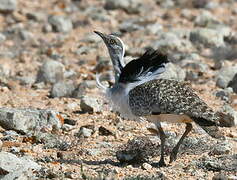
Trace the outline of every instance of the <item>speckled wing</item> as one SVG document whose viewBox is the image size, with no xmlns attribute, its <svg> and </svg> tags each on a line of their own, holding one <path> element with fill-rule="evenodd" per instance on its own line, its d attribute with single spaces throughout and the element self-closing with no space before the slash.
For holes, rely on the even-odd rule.
<svg viewBox="0 0 237 180">
<path fill-rule="evenodd" d="M 173 80 L 161 79 L 150 81 L 136 87 L 129 92 L 129 104 L 133 113 L 137 116 L 147 116 L 155 114 L 169 114 L 186 115 L 202 126 L 208 126 L 215 125 L 218 121 L 218 116 L 213 112 L 211 108 L 209 108 L 205 102 L 199 98 L 196 94 L 187 84 L 178 82 Z"/>
</svg>

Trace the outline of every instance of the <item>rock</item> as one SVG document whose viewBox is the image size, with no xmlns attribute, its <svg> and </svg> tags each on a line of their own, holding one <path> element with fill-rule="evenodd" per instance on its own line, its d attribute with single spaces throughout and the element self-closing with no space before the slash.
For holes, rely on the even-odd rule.
<svg viewBox="0 0 237 180">
<path fill-rule="evenodd" d="M 193 60 L 185 59 L 180 62 L 180 66 L 183 68 L 195 70 L 199 72 L 207 72 L 209 70 L 209 66 L 205 63 L 200 62 L 202 61 L 196 60 L 195 61 Z"/>
<path fill-rule="evenodd" d="M 52 110 L 42 109 L 43 110 L 33 109 L 26 108 L 28 109 L 12 108 L 0 108 L 0 124 L 3 128 L 8 129 L 14 130 L 23 133 L 33 133 L 34 131 L 46 126 L 55 126 L 59 128 L 61 127 L 61 122 L 59 118 L 58 117 L 58 113 Z"/>
<path fill-rule="evenodd" d="M 213 180 L 229 180 L 229 178 L 225 175 L 221 173 L 217 173 L 219 174 L 214 175 L 212 179 Z"/>
<path fill-rule="evenodd" d="M 147 163 L 143 163 L 142 165 L 142 169 L 147 170 L 148 170 L 152 169 L 152 165 L 151 165 Z"/>
<path fill-rule="evenodd" d="M 160 74 L 159 78 L 164 79 L 173 79 L 179 81 L 184 81 L 185 77 L 186 77 L 186 73 L 184 69 L 183 69 L 177 65 L 172 63 L 168 63 L 166 69 L 166 71 L 164 73 Z"/>
<path fill-rule="evenodd" d="M 223 106 L 221 110 L 223 113 L 227 115 L 227 117 L 229 116 L 233 118 L 222 118 L 222 121 L 220 123 L 227 127 L 236 126 L 237 124 L 237 111 L 232 108 L 231 106 L 226 104 L 226 105 Z"/>
<path fill-rule="evenodd" d="M 16 10 L 18 2 L 17 4 L 17 0 L 0 0 L 0 12 L 6 13 L 7 12 L 11 12 L 15 10 Z"/>
<path fill-rule="evenodd" d="M 228 87 L 231 87 L 236 94 L 237 92 L 237 70 L 236 73 L 232 80 L 228 83 Z"/>
<path fill-rule="evenodd" d="M 53 98 L 58 97 L 72 97 L 72 95 L 75 89 L 75 87 L 74 83 L 70 81 L 66 82 L 64 81 L 60 81 L 62 82 L 58 82 L 53 85 L 50 92 L 50 96 Z"/>
<path fill-rule="evenodd" d="M 134 14 L 139 13 L 141 11 L 141 7 L 143 2 L 142 0 L 115 0 L 117 1 L 111 0 L 106 0 L 105 7 L 105 9 L 109 10 L 122 9 L 126 11 L 127 13 Z"/>
<path fill-rule="evenodd" d="M 195 44 L 202 44 L 207 47 L 217 47 L 224 46 L 224 36 L 217 31 L 213 29 L 205 28 L 197 28 L 199 29 L 194 29 L 190 34 L 190 41 L 194 43 Z"/>
<path fill-rule="evenodd" d="M 83 96 L 81 99 L 80 107 L 83 112 L 91 113 L 96 112 L 101 112 L 103 103 L 102 100 L 100 100 L 96 98 L 88 96 Z"/>
<path fill-rule="evenodd" d="M 143 29 L 144 28 L 132 20 L 128 19 L 130 20 L 126 20 L 121 23 L 119 27 L 120 31 L 123 32 L 131 32 Z"/>
<path fill-rule="evenodd" d="M 237 163 L 237 154 L 233 154 L 235 155 L 225 155 L 217 157 L 215 157 L 205 156 L 200 159 L 196 162 L 196 166 L 199 168 L 206 169 L 204 170 L 212 171 L 216 172 L 221 171 L 236 172 L 237 170 L 236 161 Z"/>
<path fill-rule="evenodd" d="M 30 20 L 32 20 L 40 22 L 44 22 L 46 20 L 47 16 L 46 15 L 48 14 L 41 12 L 28 12 L 27 14 L 26 12 L 26 17 Z"/>
<path fill-rule="evenodd" d="M 113 133 L 109 130 L 102 126 L 100 126 L 98 130 L 99 130 L 99 135 L 104 136 L 114 135 L 114 133 Z"/>
<path fill-rule="evenodd" d="M 59 32 L 67 33 L 71 31 L 73 27 L 72 21 L 68 18 L 63 16 L 53 15 L 54 16 L 50 16 L 48 19 L 48 21 L 52 26 L 54 30 L 54 31 Z"/>
<path fill-rule="evenodd" d="M 57 61 L 53 60 L 46 60 L 40 68 L 37 75 L 37 79 L 36 82 L 42 82 L 55 83 L 63 80 L 64 78 L 65 68 L 63 64 Z"/>
<path fill-rule="evenodd" d="M 0 151 L 1 153 L 3 143 L 0 139 Z"/>
<path fill-rule="evenodd" d="M 223 100 L 227 102 L 230 100 L 231 93 L 233 93 L 233 89 L 231 88 L 226 88 L 222 90 L 218 90 L 215 94 L 216 97 L 218 97 Z"/>
<path fill-rule="evenodd" d="M 4 42 L 6 40 L 6 36 L 2 33 L 0 33 L 0 43 Z"/>
<path fill-rule="evenodd" d="M 79 137 L 83 137 L 88 138 L 89 137 L 93 134 L 93 130 L 85 127 L 81 127 L 77 135 Z"/>
<path fill-rule="evenodd" d="M 219 7 L 219 3 L 218 2 L 210 1 L 205 5 L 206 10 L 207 9 L 208 9 L 212 10 L 215 9 Z"/>
<path fill-rule="evenodd" d="M 66 124 L 70 125 L 75 126 L 77 121 L 72 119 L 64 119 L 64 124 Z"/>
<path fill-rule="evenodd" d="M 155 24 L 151 24 L 147 26 L 146 30 L 147 32 L 155 35 L 159 35 L 159 34 L 163 29 L 163 25 L 162 25 L 159 23 L 153 23 Z"/>
<path fill-rule="evenodd" d="M 221 46 L 223 47 L 218 47 L 212 48 L 212 58 L 216 60 L 218 63 L 218 61 L 229 60 L 235 60 L 237 57 L 237 50 L 235 46 L 223 46 L 225 47 Z"/>
<path fill-rule="evenodd" d="M 101 150 L 97 149 L 87 149 L 87 154 L 93 156 L 97 156 L 102 153 Z"/>
<path fill-rule="evenodd" d="M 26 30 L 20 30 L 19 35 L 22 40 L 30 40 L 34 38 L 34 37 L 33 33 L 30 32 Z"/>
<path fill-rule="evenodd" d="M 234 77 L 237 72 L 237 65 L 233 66 L 227 67 L 222 67 L 218 72 L 216 78 L 216 85 L 221 88 L 226 88 L 231 81 Z"/>
<path fill-rule="evenodd" d="M 171 32 L 166 32 L 168 33 L 162 33 L 157 41 L 154 41 L 151 46 L 152 47 L 155 49 L 164 49 L 172 51 L 181 51 L 179 52 L 187 51 L 193 48 L 191 42 L 187 40 L 179 38 L 176 34 Z"/>
<path fill-rule="evenodd" d="M 0 152 L 0 165 L 1 175 L 0 175 L 2 180 L 20 179 L 24 179 L 33 178 L 34 180 L 34 176 L 33 172 L 38 171 L 40 170 L 41 166 L 31 160 L 27 157 L 23 157 L 19 158 L 15 155 L 7 152 Z"/>
<path fill-rule="evenodd" d="M 162 0 L 156 0 L 155 2 L 160 6 L 163 8 L 171 8 L 175 6 L 175 4 L 173 0 L 164 0 L 166 1 Z"/>
<path fill-rule="evenodd" d="M 154 157 L 158 155 L 160 152 L 160 148 L 159 140 L 158 142 L 156 138 L 155 141 L 148 137 L 136 137 L 133 139 L 128 141 L 128 143 L 119 147 L 119 149 L 116 153 L 116 158 L 122 163 L 139 163 L 148 161 L 150 157 Z"/>
<path fill-rule="evenodd" d="M 213 146 L 213 148 L 209 153 L 209 155 L 218 155 L 229 154 L 231 150 L 231 146 L 229 142 L 227 141 L 222 141 L 224 142 L 220 142 Z"/>
<path fill-rule="evenodd" d="M 195 23 L 195 25 L 203 27 L 211 26 L 209 25 L 213 24 L 220 24 L 215 16 L 211 14 L 211 12 L 206 10 L 204 11 L 203 9 L 202 13 L 201 13 L 196 17 L 194 21 Z"/>
</svg>

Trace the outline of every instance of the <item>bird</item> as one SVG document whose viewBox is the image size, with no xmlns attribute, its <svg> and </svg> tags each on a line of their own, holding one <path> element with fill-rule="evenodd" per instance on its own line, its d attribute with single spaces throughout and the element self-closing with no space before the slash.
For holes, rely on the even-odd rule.
<svg viewBox="0 0 237 180">
<path fill-rule="evenodd" d="M 220 122 L 221 118 L 225 117 L 223 113 L 216 112 L 204 102 L 190 86 L 188 83 L 174 80 L 159 78 L 159 75 L 166 71 L 166 66 L 169 62 L 167 53 L 159 49 L 155 50 L 152 48 L 147 49 L 145 53 L 140 57 L 131 61 L 125 65 L 124 60 L 124 55 L 125 49 L 124 44 L 121 39 L 113 35 L 109 35 L 96 31 L 94 32 L 100 36 L 106 45 L 110 55 L 111 60 L 114 66 L 115 82 L 112 87 L 105 87 L 100 81 L 98 73 L 96 79 L 99 88 L 101 88 L 112 105 L 115 110 L 119 112 L 121 116 L 131 120 L 136 120 L 140 118 L 144 118 L 149 122 L 154 123 L 159 133 L 161 145 L 161 155 L 158 164 L 159 167 L 166 166 L 164 152 L 166 137 L 165 133 L 161 125 L 161 122 L 179 123 L 186 123 L 185 131 L 176 145 L 171 151 L 169 164 L 177 159 L 177 156 L 180 146 L 185 138 L 192 129 L 194 123 L 198 125 L 212 137 L 219 139 L 225 139 L 218 127 L 221 126 Z"/>
</svg>

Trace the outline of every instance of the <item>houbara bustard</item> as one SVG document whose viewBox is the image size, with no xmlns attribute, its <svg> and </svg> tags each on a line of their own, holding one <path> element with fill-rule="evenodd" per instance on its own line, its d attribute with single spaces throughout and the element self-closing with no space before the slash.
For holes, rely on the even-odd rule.
<svg viewBox="0 0 237 180">
<path fill-rule="evenodd" d="M 176 80 L 158 79 L 159 75 L 165 71 L 165 67 L 168 62 L 167 54 L 163 53 L 158 50 L 149 49 L 139 58 L 131 61 L 125 65 L 124 60 L 124 55 L 125 49 L 124 44 L 121 39 L 113 35 L 107 35 L 97 31 L 95 31 L 103 40 L 107 47 L 113 64 L 115 75 L 115 84 L 111 87 L 105 87 L 100 81 L 99 76 L 96 77 L 98 86 L 103 89 L 107 97 L 114 107 L 122 116 L 132 120 L 136 120 L 142 117 L 155 124 L 159 132 L 161 143 L 161 155 L 159 163 L 159 166 L 165 166 L 164 155 L 165 134 L 161 126 L 161 122 L 186 123 L 186 128 L 178 143 L 171 152 L 170 159 L 170 163 L 176 160 L 179 148 L 182 142 L 192 128 L 192 122 L 195 122 L 211 136 L 215 138 L 224 138 L 218 128 L 220 120 L 224 115 L 218 112 L 214 112 L 194 91 L 187 83 L 175 81 Z"/>
</svg>

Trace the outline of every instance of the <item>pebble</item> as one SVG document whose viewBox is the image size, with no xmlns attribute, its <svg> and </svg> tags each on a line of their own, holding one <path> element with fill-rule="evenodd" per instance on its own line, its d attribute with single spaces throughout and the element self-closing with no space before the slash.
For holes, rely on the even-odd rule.
<svg viewBox="0 0 237 180">
<path fill-rule="evenodd" d="M 85 137 L 86 138 L 90 137 L 93 133 L 93 130 L 92 129 L 88 129 L 88 128 L 83 127 L 81 128 L 80 129 L 78 133 L 78 136 L 81 137 Z"/>
<path fill-rule="evenodd" d="M 151 165 L 147 163 L 143 163 L 142 165 L 142 169 L 147 170 L 151 170 L 152 169 L 152 165 Z"/>
<path fill-rule="evenodd" d="M 92 97 L 88 96 L 83 96 L 81 99 L 80 107 L 83 112 L 91 113 L 96 112 L 101 112 L 102 110 L 103 101 L 97 98 Z"/>
<path fill-rule="evenodd" d="M 50 16 L 48 19 L 48 22 L 51 24 L 54 31 L 59 32 L 67 33 L 71 31 L 73 27 L 72 21 L 68 18 L 63 16 L 53 15 L 54 16 Z"/>
<path fill-rule="evenodd" d="M 232 80 L 228 83 L 228 87 L 231 87 L 236 94 L 237 94 L 237 70 L 236 73 Z"/>
<path fill-rule="evenodd" d="M 46 60 L 40 68 L 37 75 L 37 79 L 36 82 L 42 82 L 55 83 L 64 80 L 64 78 L 65 68 L 63 64 L 57 61 L 53 60 Z"/>
<path fill-rule="evenodd" d="M 216 79 L 216 85 L 221 88 L 226 88 L 231 81 L 231 79 L 232 81 L 237 71 L 237 66 L 235 65 L 236 66 L 223 67 L 217 72 Z"/>
<path fill-rule="evenodd" d="M 195 44 L 202 44 L 207 47 L 215 47 L 224 46 L 224 37 L 223 35 L 219 33 L 219 31 L 213 29 L 205 28 L 199 28 L 192 30 L 190 34 L 190 41 L 194 43 Z"/>
<path fill-rule="evenodd" d="M 66 81 L 60 81 L 62 82 L 58 82 L 54 84 L 53 85 L 50 92 L 50 97 L 54 98 L 57 97 L 72 97 L 72 95 L 75 89 L 75 86 L 73 82 L 69 81 L 65 82 Z"/>
<path fill-rule="evenodd" d="M 17 9 L 18 1 L 16 0 L 0 0 L 0 12 L 5 13 L 15 11 Z"/>
</svg>

